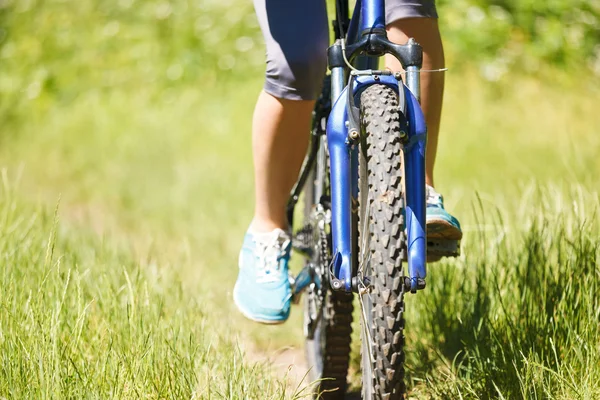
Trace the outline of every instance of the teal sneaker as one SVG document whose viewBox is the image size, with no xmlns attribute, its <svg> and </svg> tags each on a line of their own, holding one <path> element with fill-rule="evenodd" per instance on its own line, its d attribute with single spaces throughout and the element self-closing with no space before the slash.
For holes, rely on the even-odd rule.
<svg viewBox="0 0 600 400">
<path fill-rule="evenodd" d="M 267 233 L 253 233 L 249 231 L 246 233 L 239 257 L 239 274 L 233 292 L 234 303 L 243 315 L 249 319 L 258 322 L 268 324 L 276 324 L 285 322 L 290 315 L 291 291 L 288 273 L 288 266 L 291 248 L 291 240 L 288 234 L 279 228 Z"/>
<path fill-rule="evenodd" d="M 462 239 L 462 233 L 459 221 L 445 210 L 443 202 L 443 197 L 435 191 L 433 187 L 427 185 L 426 190 L 426 215 L 427 237 L 433 239 L 460 240 Z"/>
</svg>

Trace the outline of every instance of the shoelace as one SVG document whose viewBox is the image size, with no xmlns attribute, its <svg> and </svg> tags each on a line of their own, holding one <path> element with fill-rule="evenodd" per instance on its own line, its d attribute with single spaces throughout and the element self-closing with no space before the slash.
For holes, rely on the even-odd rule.
<svg viewBox="0 0 600 400">
<path fill-rule="evenodd" d="M 431 186 L 427 185 L 426 190 L 426 202 L 427 206 L 435 206 L 439 207 L 442 206 L 443 202 L 443 197 L 432 188 Z"/>
<path fill-rule="evenodd" d="M 265 241 L 253 239 L 256 246 L 255 252 L 257 259 L 257 283 L 263 283 L 276 282 L 281 280 L 282 271 L 280 265 L 280 260 L 285 256 L 284 249 L 289 245 L 290 240 L 283 235 L 277 234 Z"/>
</svg>

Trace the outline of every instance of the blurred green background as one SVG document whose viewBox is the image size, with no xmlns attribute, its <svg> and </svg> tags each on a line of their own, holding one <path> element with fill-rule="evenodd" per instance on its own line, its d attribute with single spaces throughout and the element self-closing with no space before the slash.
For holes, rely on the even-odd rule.
<svg viewBox="0 0 600 400">
<path fill-rule="evenodd" d="M 264 46 L 250 0 L 162 1 L 118 0 L 0 0 L 0 164 L 3 168 L 2 212 L 1 350 L 0 395 L 9 398 L 69 397 L 230 398 L 292 398 L 296 385 L 268 360 L 283 347 L 302 345 L 300 309 L 295 309 L 288 325 L 271 329 L 244 322 L 228 301 L 237 270 L 236 257 L 253 208 L 250 141 L 250 114 L 263 82 Z M 430 267 L 429 291 L 409 300 L 407 323 L 408 378 L 412 396 L 422 398 L 599 398 L 600 392 L 598 309 L 598 192 L 600 165 L 600 1 L 493 1 L 458 0 L 437 2 L 449 66 L 436 179 L 450 209 L 461 218 L 465 232 L 462 258 Z M 355 362 L 351 382 L 358 382 Z M 58 202 L 57 220 L 51 215 Z"/>
</svg>

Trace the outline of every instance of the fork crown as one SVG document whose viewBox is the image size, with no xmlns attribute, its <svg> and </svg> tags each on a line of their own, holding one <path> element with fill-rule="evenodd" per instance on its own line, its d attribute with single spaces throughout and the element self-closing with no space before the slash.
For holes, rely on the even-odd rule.
<svg viewBox="0 0 600 400">
<path fill-rule="evenodd" d="M 358 146 L 355 141 L 349 139 L 346 122 L 348 117 L 348 85 L 342 92 L 333 106 L 327 124 L 327 138 L 330 155 L 330 172 L 332 212 L 333 272 L 332 286 L 337 290 L 352 291 L 352 278 L 357 273 L 356 256 L 353 252 L 353 236 L 352 215 L 358 200 Z M 418 279 L 424 279 L 426 275 L 425 198 L 425 140 L 423 138 L 404 152 L 406 192 L 406 224 L 408 241 L 408 269 L 412 293 L 421 288 Z M 405 112 L 409 124 L 408 141 L 413 136 L 426 134 L 426 130 L 424 117 L 417 100 L 407 87 L 400 82 L 392 75 L 362 75 L 353 77 L 354 81 L 351 86 L 355 103 L 359 105 L 361 93 L 369 86 L 377 83 L 386 85 L 398 92 L 400 86 L 405 93 L 407 106 Z"/>
</svg>

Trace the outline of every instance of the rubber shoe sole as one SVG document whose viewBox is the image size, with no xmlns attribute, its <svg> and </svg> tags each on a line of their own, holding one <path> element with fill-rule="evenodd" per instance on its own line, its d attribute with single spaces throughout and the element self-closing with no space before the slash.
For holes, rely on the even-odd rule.
<svg viewBox="0 0 600 400">
<path fill-rule="evenodd" d="M 426 224 L 427 232 L 427 238 L 436 239 L 455 240 L 457 241 L 462 239 L 462 232 L 457 227 L 453 225 L 449 222 L 443 219 L 439 218 L 431 218 L 427 220 Z"/>
<path fill-rule="evenodd" d="M 271 319 L 264 317 L 259 316 L 261 315 L 251 315 L 243 308 L 238 300 L 236 294 L 237 290 L 237 282 L 234 288 L 233 293 L 233 297 L 234 303 L 241 314 L 246 318 L 254 322 L 255 322 L 267 325 L 277 325 L 285 323 L 287 320 L 287 318 L 283 319 Z"/>
</svg>

